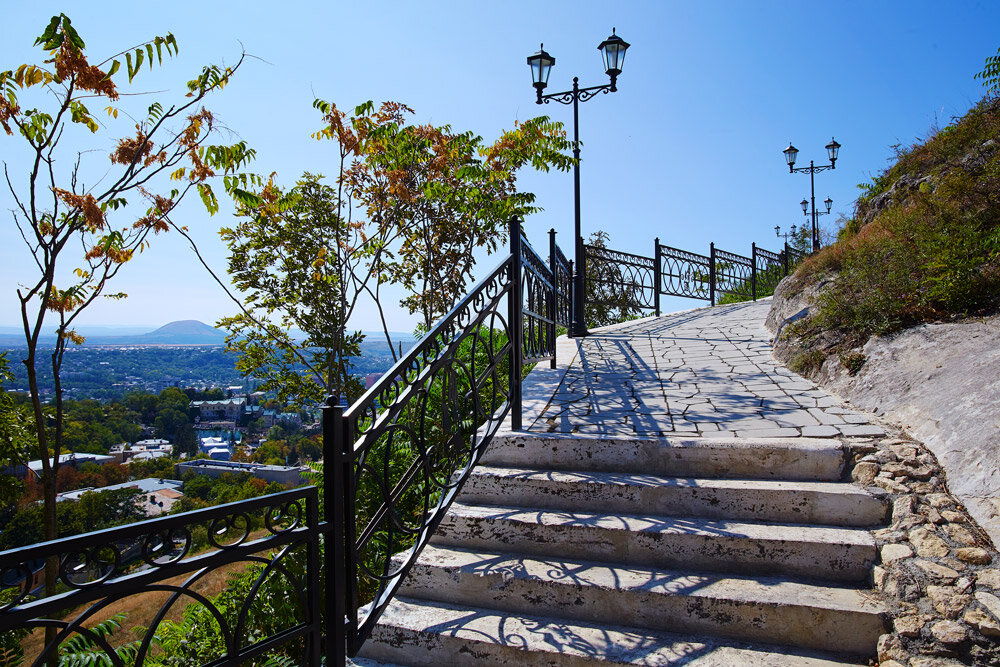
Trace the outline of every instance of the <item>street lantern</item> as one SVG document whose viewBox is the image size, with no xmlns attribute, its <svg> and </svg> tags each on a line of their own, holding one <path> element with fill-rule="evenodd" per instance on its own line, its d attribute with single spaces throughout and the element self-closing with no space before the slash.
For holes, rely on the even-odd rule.
<svg viewBox="0 0 1000 667">
<path fill-rule="evenodd" d="M 630 45 L 615 34 L 615 27 L 611 35 L 598 46 L 602 54 L 606 71 L 611 80 L 611 92 L 616 91 L 616 83 L 617 75 L 621 73 L 625 57 L 626 52 Z"/>
<path fill-rule="evenodd" d="M 536 103 L 541 104 L 553 101 L 573 107 L 573 148 L 574 212 L 575 270 L 573 278 L 573 316 L 568 332 L 570 337 L 587 336 L 584 301 L 586 267 L 585 251 L 581 228 L 580 177 L 580 148 L 578 114 L 579 103 L 588 101 L 600 93 L 617 92 L 616 81 L 622 69 L 626 52 L 630 45 L 617 35 L 613 27 L 612 34 L 598 46 L 603 58 L 606 72 L 610 78 L 610 84 L 580 88 L 578 78 L 574 76 L 571 90 L 543 95 L 543 90 L 547 85 L 549 73 L 556 60 L 544 50 L 543 45 L 537 53 L 527 58 L 527 63 L 532 69 L 533 84 L 536 89 Z"/>
<path fill-rule="evenodd" d="M 811 160 L 808 167 L 794 168 L 798 150 L 790 143 L 788 147 L 782 151 L 789 169 L 790 173 L 808 173 L 810 176 L 811 200 L 804 199 L 800 202 L 804 215 L 810 215 L 809 207 L 811 201 L 812 215 L 812 252 L 817 252 L 820 248 L 817 219 L 820 215 L 829 214 L 832 204 L 832 199 L 828 198 L 824 201 L 827 209 L 826 213 L 816 211 L 815 203 L 815 186 L 814 182 L 815 174 L 827 170 L 834 169 L 841 145 L 832 138 L 830 143 L 825 146 L 831 163 L 824 165 L 817 165 Z"/>
<path fill-rule="evenodd" d="M 543 44 L 540 44 L 540 49 L 536 54 L 532 55 L 527 58 L 527 64 L 531 67 L 533 83 L 534 87 L 538 90 L 538 94 L 541 95 L 541 91 L 546 87 L 551 69 L 555 63 L 555 59 L 551 55 L 544 51 Z"/>
<path fill-rule="evenodd" d="M 784 237 L 785 242 L 787 243 L 790 237 L 794 241 L 796 236 L 798 227 L 794 224 L 792 224 L 789 232 L 781 233 L 781 226 L 775 226 L 776 237 L 780 238 Z"/>
<path fill-rule="evenodd" d="M 832 138 L 830 143 L 825 147 L 828 152 L 829 158 L 832 166 L 834 165 L 837 159 L 839 151 L 841 145 Z"/>
<path fill-rule="evenodd" d="M 785 156 L 786 162 L 791 170 L 793 169 L 796 161 L 797 155 L 799 151 L 790 143 L 789 145 L 783 152 Z"/>
</svg>

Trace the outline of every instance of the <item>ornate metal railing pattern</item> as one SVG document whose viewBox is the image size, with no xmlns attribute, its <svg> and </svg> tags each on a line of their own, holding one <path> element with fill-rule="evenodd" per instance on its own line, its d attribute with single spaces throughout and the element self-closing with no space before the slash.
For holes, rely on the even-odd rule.
<svg viewBox="0 0 1000 667">
<path fill-rule="evenodd" d="M 329 619 L 347 619 L 343 627 L 334 620 L 328 632 L 337 643 L 333 655 L 356 655 L 507 414 L 511 414 L 511 428 L 520 429 L 520 380 L 524 363 L 555 357 L 554 312 L 560 294 L 552 271 L 527 242 L 516 219 L 510 229 L 511 253 L 378 382 L 348 409 L 330 404 L 324 411 L 325 461 L 330 462 L 323 475 L 332 549 L 327 550 Z"/>
<path fill-rule="evenodd" d="M 734 295 L 742 299 L 753 299 L 753 262 L 750 258 L 733 253 L 717 249 L 711 243 L 711 251 L 714 267 L 714 289 L 717 299 L 719 294 L 726 295 Z"/>
<path fill-rule="evenodd" d="M 659 294 L 709 300 L 711 297 L 710 281 L 711 275 L 711 261 L 710 257 L 656 243 L 660 275 Z"/>
<path fill-rule="evenodd" d="M 586 278 L 587 282 L 586 298 L 589 303 L 604 304 L 628 303 L 639 309 L 655 309 L 656 303 L 655 261 L 651 258 L 591 245 L 585 245 Z"/>
<path fill-rule="evenodd" d="M 555 288 L 555 298 L 554 302 L 555 310 L 553 318 L 557 326 L 569 326 L 572 321 L 573 262 L 568 260 L 559 246 L 555 242 L 555 231 L 550 229 L 550 267 L 553 274 L 553 280 Z"/>
<path fill-rule="evenodd" d="M 523 345 L 523 363 L 533 363 L 554 359 L 555 345 L 555 337 L 556 285 L 551 267 L 535 252 L 522 233 L 520 241 L 522 267 L 521 274 L 521 291 L 524 304 L 522 309 Z"/>
<path fill-rule="evenodd" d="M 342 535 L 332 535 L 335 546 L 343 545 L 343 562 L 333 564 L 345 586 L 334 594 L 347 595 L 343 612 L 348 620 L 347 653 L 354 655 L 368 635 L 468 474 L 510 408 L 508 372 L 515 357 L 511 341 L 518 337 L 503 308 L 516 276 L 509 256 L 417 344 L 386 376 L 345 412 L 332 405 L 324 415 L 324 439 L 333 442 L 343 469 L 326 472 L 324 481 L 332 484 L 326 497 L 342 498 L 344 515 L 330 519 L 342 527 Z"/>
<path fill-rule="evenodd" d="M 754 279 L 754 298 L 772 294 L 778 283 L 785 275 L 785 257 L 783 253 L 777 253 L 758 247 L 753 243 L 752 248 L 752 258 L 755 272 Z"/>
<path fill-rule="evenodd" d="M 140 636 L 132 665 L 141 666 L 155 648 L 154 636 L 173 606 L 200 605 L 214 621 L 224 649 L 212 659 L 212 664 L 237 665 L 283 646 L 297 655 L 301 664 L 320 665 L 320 590 L 318 496 L 316 487 L 306 487 L 245 501 L 158 518 L 0 553 L 0 600 L 0 634 L 16 629 L 53 628 L 55 635 L 31 664 L 43 666 L 58 655 L 60 646 L 74 637 L 83 636 L 108 657 L 102 664 L 123 665 L 123 661 L 107 639 L 88 629 L 104 610 L 125 596 L 147 593 L 168 593 L 149 626 Z M 238 562 L 259 565 L 259 574 L 237 610 L 220 610 L 213 600 L 195 589 L 205 576 L 219 567 Z M 249 635 L 260 632 L 249 627 L 250 617 L 268 612 L 255 608 L 261 587 L 271 577 L 280 577 L 296 612 L 294 618 L 284 619 L 287 624 L 258 639 Z M 54 596 L 30 590 L 38 563 L 55 560 L 58 588 Z M 195 533 L 205 534 L 209 550 L 194 554 Z M 262 521 L 264 536 L 250 539 L 255 525 Z M 168 581 L 189 574 L 181 584 Z"/>
<path fill-rule="evenodd" d="M 790 257 L 789 268 L 790 269 L 798 264 L 807 257 L 807 253 L 801 251 L 786 244 L 786 252 L 788 252 Z"/>
</svg>

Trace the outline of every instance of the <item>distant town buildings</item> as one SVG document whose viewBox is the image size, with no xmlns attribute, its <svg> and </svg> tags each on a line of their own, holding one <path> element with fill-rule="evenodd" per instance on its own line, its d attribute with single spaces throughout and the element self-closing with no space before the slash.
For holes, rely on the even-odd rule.
<svg viewBox="0 0 1000 667">
<path fill-rule="evenodd" d="M 288 486 L 295 486 L 305 481 L 303 474 L 309 472 L 310 468 L 306 466 L 279 466 L 207 459 L 196 459 L 196 460 L 181 462 L 175 465 L 175 474 L 180 477 L 189 472 L 208 475 L 212 477 L 218 477 L 226 473 L 236 474 L 249 473 L 256 478 L 269 482 L 274 482 Z"/>
<path fill-rule="evenodd" d="M 217 400 L 195 401 L 191 401 L 190 407 L 199 410 L 199 416 L 202 421 L 220 420 L 235 421 L 239 419 L 247 402 L 245 397 L 237 397 Z"/>
<path fill-rule="evenodd" d="M 104 492 L 132 488 L 143 492 L 140 502 L 140 507 L 148 517 L 152 517 L 170 511 L 175 503 L 183 497 L 181 490 L 182 482 L 178 480 L 147 478 L 99 488 L 88 487 L 58 494 L 56 498 L 57 502 L 66 501 L 78 501 L 87 492 Z"/>
<path fill-rule="evenodd" d="M 75 467 L 82 463 L 95 463 L 99 465 L 117 461 L 116 457 L 112 456 L 84 453 L 77 453 L 72 452 L 65 454 L 61 454 L 59 458 L 60 465 L 69 465 Z M 34 475 L 36 478 L 40 478 L 43 470 L 43 462 L 40 460 L 34 460 L 24 464 L 11 466 L 10 470 L 13 475 L 20 479 L 24 479 L 30 474 Z"/>
<path fill-rule="evenodd" d="M 171 456 L 173 452 L 173 445 L 167 440 L 154 438 L 140 441 L 133 444 L 123 443 L 112 446 L 109 451 L 109 455 L 115 458 L 119 463 L 129 463 L 135 461 L 149 460 Z"/>
</svg>

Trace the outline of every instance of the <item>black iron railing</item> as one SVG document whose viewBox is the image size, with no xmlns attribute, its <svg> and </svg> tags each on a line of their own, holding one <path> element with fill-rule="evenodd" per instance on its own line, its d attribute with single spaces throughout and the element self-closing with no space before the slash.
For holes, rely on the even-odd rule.
<svg viewBox="0 0 1000 667">
<path fill-rule="evenodd" d="M 327 596 L 332 605 L 328 630 L 338 643 L 329 663 L 343 664 L 343 657 L 357 653 L 506 416 L 510 414 L 512 429 L 521 428 L 520 385 L 524 364 L 555 359 L 555 327 L 569 323 L 569 266 L 552 238 L 548 265 L 531 247 L 515 219 L 510 228 L 510 254 L 373 387 L 349 409 L 330 404 L 324 411 L 325 460 L 334 464 L 325 470 L 327 513 L 333 549 L 327 552 Z"/>
<path fill-rule="evenodd" d="M 586 282 L 585 303 L 599 305 L 616 305 L 631 311 L 652 311 L 660 315 L 660 296 L 674 296 L 706 300 L 714 305 L 724 298 L 732 300 L 752 300 L 771 293 L 778 282 L 792 270 L 806 255 L 786 245 L 781 252 L 774 252 L 752 245 L 750 258 L 719 249 L 711 242 L 708 256 L 660 244 L 658 237 L 654 242 L 654 254 L 652 258 L 590 245 L 585 245 Z"/>
<path fill-rule="evenodd" d="M 788 274 L 788 255 L 785 251 L 777 253 L 760 248 L 754 243 L 752 247 L 752 260 L 755 274 L 753 282 L 754 298 L 759 294 L 772 294 L 780 280 Z M 799 262 L 795 261 L 793 265 Z"/>
<path fill-rule="evenodd" d="M 153 648 L 157 628 L 175 605 L 196 604 L 206 608 L 222 639 L 218 657 L 189 664 L 246 665 L 268 653 L 280 651 L 298 664 L 338 666 L 357 654 L 477 462 L 508 415 L 511 429 L 521 429 L 521 380 L 527 364 L 549 361 L 555 366 L 557 329 L 574 321 L 574 268 L 550 235 L 547 261 L 530 246 L 517 219 L 510 221 L 510 253 L 350 408 L 329 404 L 323 410 L 324 451 L 322 524 L 317 487 L 308 487 L 240 503 L 200 510 L 0 553 L 0 633 L 23 628 L 55 628 L 33 665 L 47 664 L 71 636 L 86 636 L 113 666 L 124 662 L 109 642 L 88 628 L 98 613 L 125 596 L 153 592 L 169 593 L 138 641 L 128 663 L 142 666 Z M 749 258 L 711 247 L 707 256 L 662 245 L 655 239 L 653 258 L 586 245 L 586 299 L 596 304 L 628 301 L 630 310 L 659 310 L 662 294 L 715 301 L 726 295 L 754 298 L 772 287 L 805 256 L 786 245 L 781 254 L 754 247 Z M 259 566 L 258 574 L 238 609 L 219 610 L 210 598 L 191 588 L 215 569 L 241 561 Z M 288 618 L 269 619 L 267 632 L 250 629 L 259 592 L 269 577 L 282 577 L 295 610 Z M 57 567 L 59 590 L 50 596 L 33 592 L 38 564 L 47 560 Z M 206 536 L 208 551 L 194 553 L 196 531 Z M 167 581 L 188 574 L 181 584 Z"/>
<path fill-rule="evenodd" d="M 131 664 L 140 665 L 150 656 L 159 626 L 170 611 L 191 604 L 202 606 L 216 623 L 222 646 L 212 665 L 238 665 L 281 648 L 303 663 L 317 664 L 321 655 L 319 535 L 317 488 L 311 486 L 254 499 L 140 522 L 0 553 L 0 575 L 4 604 L 0 605 L 0 634 L 19 629 L 55 629 L 32 665 L 46 665 L 58 655 L 60 645 L 76 636 L 86 637 L 108 660 L 94 664 L 123 665 L 123 660 L 105 637 L 89 629 L 104 611 L 126 596 L 166 592 L 167 600 L 158 604 L 149 626 L 139 635 Z M 260 572 L 237 609 L 220 610 L 210 598 L 197 590 L 204 577 L 233 562 L 260 565 Z M 255 637 L 247 622 L 254 613 L 267 613 L 255 607 L 260 589 L 270 577 L 279 577 L 294 610 L 292 617 L 271 620 L 278 623 L 266 637 Z M 57 570 L 57 593 L 48 597 L 35 588 L 37 565 L 52 560 Z M 195 554 L 195 543 L 203 538 L 208 548 Z M 179 584 L 170 581 L 187 575 Z M 264 533 L 252 539 L 252 533 Z"/>
<path fill-rule="evenodd" d="M 623 303 L 633 304 L 640 309 L 655 309 L 656 297 L 656 269 L 654 259 L 601 247 L 585 245 L 585 256 L 587 288 L 585 298 L 592 305 L 615 305 Z"/>
</svg>

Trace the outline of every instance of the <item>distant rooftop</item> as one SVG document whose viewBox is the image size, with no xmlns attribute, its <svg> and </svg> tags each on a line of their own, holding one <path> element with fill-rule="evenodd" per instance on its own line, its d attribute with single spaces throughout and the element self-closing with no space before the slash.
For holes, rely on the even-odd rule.
<svg viewBox="0 0 1000 667">
<path fill-rule="evenodd" d="M 155 478 L 146 478 L 98 488 L 89 487 L 63 493 L 58 496 L 58 500 L 79 500 L 83 494 L 91 491 L 98 492 L 112 491 L 121 489 L 134 488 L 146 494 L 154 493 L 167 490 L 178 493 L 183 483 L 178 480 Z"/>
</svg>

